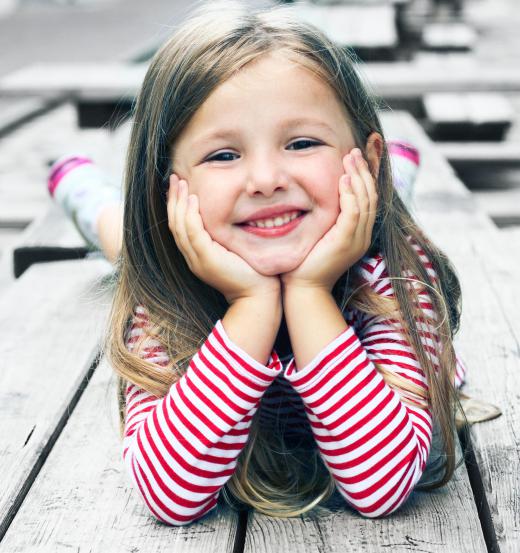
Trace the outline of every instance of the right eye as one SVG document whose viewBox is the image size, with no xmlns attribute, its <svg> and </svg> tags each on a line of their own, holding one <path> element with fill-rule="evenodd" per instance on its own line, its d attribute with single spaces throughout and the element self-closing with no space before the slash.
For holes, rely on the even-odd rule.
<svg viewBox="0 0 520 553">
<path fill-rule="evenodd" d="M 230 158 L 225 156 L 233 156 L 237 155 L 232 152 L 224 151 L 215 154 L 205 160 L 206 161 L 234 161 L 234 159 L 230 159 Z"/>
</svg>

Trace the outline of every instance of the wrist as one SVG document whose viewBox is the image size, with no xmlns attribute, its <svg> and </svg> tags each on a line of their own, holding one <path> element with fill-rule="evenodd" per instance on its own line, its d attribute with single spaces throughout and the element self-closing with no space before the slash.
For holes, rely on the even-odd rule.
<svg viewBox="0 0 520 553">
<path fill-rule="evenodd" d="M 250 291 L 244 291 L 234 296 L 225 296 L 230 306 L 234 304 L 238 301 L 251 303 L 258 302 L 265 302 L 269 305 L 281 304 L 281 285 L 279 279 L 276 282 L 269 286 L 263 287 L 257 287 Z"/>
<path fill-rule="evenodd" d="M 271 312 L 275 317 L 279 316 L 280 320 L 282 315 L 282 299 L 281 290 L 257 290 L 254 294 L 248 295 L 241 295 L 229 301 L 230 308 L 231 307 L 243 306 L 256 311 Z"/>
<path fill-rule="evenodd" d="M 332 295 L 331 291 L 325 286 L 298 284 L 293 284 L 284 286 L 282 295 L 284 304 L 289 301 L 302 301 L 305 299 L 309 300 L 316 298 L 330 298 Z"/>
<path fill-rule="evenodd" d="M 246 296 L 238 298 L 231 304 L 222 320 L 222 324 L 229 338 L 238 346 L 256 360 L 265 365 L 268 360 L 273 348 L 283 315 L 281 297 L 273 293 L 264 295 Z"/>
</svg>

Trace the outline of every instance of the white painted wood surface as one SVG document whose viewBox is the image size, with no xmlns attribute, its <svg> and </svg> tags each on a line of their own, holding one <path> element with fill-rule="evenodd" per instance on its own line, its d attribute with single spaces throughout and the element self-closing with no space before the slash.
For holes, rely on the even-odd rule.
<svg viewBox="0 0 520 553">
<path fill-rule="evenodd" d="M 181 527 L 168 526 L 153 519 L 131 483 L 122 460 L 122 446 L 120 441 L 114 373 L 107 362 L 103 361 L 98 367 L 70 419 L 0 546 L 0 553 L 26 553 L 39 552 L 66 553 L 73 551 L 132 553 L 138 551 L 149 553 L 172 551 L 179 553 L 219 552 L 232 553 L 237 526 L 238 516 L 228 508 L 218 505 L 217 510 L 192 525 Z"/>
<path fill-rule="evenodd" d="M 395 9 L 392 4 L 384 2 L 360 4 L 338 3 L 325 6 L 301 3 L 294 8 L 296 15 L 304 21 L 314 25 L 324 32 L 330 39 L 341 45 L 347 46 L 369 48 L 395 48 L 398 44 L 398 38 L 395 20 Z"/>
<path fill-rule="evenodd" d="M 357 68 L 365 77 L 375 93 L 384 97 L 415 97 L 432 92 L 487 91 L 520 92 L 520 67 L 514 66 L 479 62 L 476 58 L 460 59 L 438 55 L 409 62 L 372 62 L 363 64 Z M 52 96 L 63 93 L 75 99 L 90 99 L 95 100 L 129 98 L 134 98 L 140 87 L 147 68 L 147 64 L 101 63 L 62 64 L 38 63 L 21 68 L 0 80 L 0 94 L 7 96 L 32 96 Z"/>
<path fill-rule="evenodd" d="M 16 510 L 19 497 L 32 483 L 34 472 L 44 461 L 49 442 L 53 441 L 53 434 L 62 424 L 69 405 L 95 358 L 103 332 L 109 299 L 101 288 L 101 280 L 107 273 L 107 261 L 97 261 L 60 263 L 34 266 L 9 288 L 9 293 L 0 296 L 0 327 L 2 331 L 0 342 L 0 417 L 2 430 L 0 434 L 0 472 L 2 476 L 2 492 L 0 496 L 0 536 Z"/>
<path fill-rule="evenodd" d="M 114 389 L 108 385 L 108 368 L 102 364 L 98 369 L 38 476 L 0 546 L 0 551 L 65 551 L 73 547 L 88 548 L 92 551 L 107 551 L 116 545 L 118 551 L 131 551 L 132 547 L 149 551 L 161 551 L 171 548 L 179 552 L 201 550 L 232 551 L 237 521 L 220 511 L 190 527 L 173 528 L 154 523 L 124 477 L 114 409 Z M 423 164 L 417 186 L 417 215 L 432 235 L 452 249 L 455 263 L 473 256 L 473 265 L 464 269 L 465 302 L 473 302 L 465 322 L 469 333 L 462 343 L 471 366 L 467 392 L 483 398 L 492 390 L 499 390 L 500 407 L 508 397 L 505 388 L 519 390 L 511 370 L 518 370 L 513 341 L 501 332 L 513 318 L 504 317 L 502 300 L 496 300 L 491 315 L 481 305 L 490 305 L 489 293 L 504 296 L 500 290 L 492 290 L 485 272 L 472 279 L 486 261 L 486 246 L 464 253 L 467 243 L 464 232 L 486 235 L 496 231 L 487 216 L 477 209 L 469 193 L 455 177 L 453 171 L 432 148 L 428 139 L 412 119 L 402 114 L 386 114 L 383 119 L 390 134 L 410 137 L 421 149 Z M 401 510 L 386 519 L 367 520 L 345 509 L 321 511 L 293 519 L 277 520 L 255 514 L 251 516 L 246 541 L 246 551 L 323 550 L 331 551 L 388 550 L 394 552 L 416 550 L 452 552 L 485 550 L 464 467 L 460 467 L 451 484 L 435 493 L 415 492 Z M 518 526 L 515 516 L 513 494 L 518 493 L 518 448 L 514 430 L 515 410 L 506 409 L 499 419 L 476 425 L 473 432 L 481 470 L 486 476 L 487 492 L 502 551 L 514 551 L 512 545 L 517 544 Z M 502 379 L 496 383 L 492 372 L 483 377 L 481 367 L 495 364 L 500 358 Z M 472 294 L 478 282 L 483 295 Z M 511 277 L 504 272 L 504 289 Z M 514 312 L 516 306 L 512 303 L 509 311 Z M 91 428 L 96 428 L 94 441 Z"/>
<path fill-rule="evenodd" d="M 476 424 L 472 428 L 472 439 L 500 551 L 513 553 L 520 550 L 520 524 L 518 502 L 520 491 L 520 432 L 519 428 L 520 370 L 519 340 L 520 334 L 520 306 L 517 290 L 520 273 L 516 241 L 513 247 L 472 199 L 470 194 L 435 149 L 427 149 L 428 141 L 412 118 L 403 114 L 400 118 L 402 130 L 413 136 L 421 151 L 423 163 L 417 188 L 417 216 L 428 233 L 453 261 L 462 283 L 463 311 L 461 330 L 457 340 L 461 352 L 468 365 L 468 377 L 464 391 L 469 395 L 494 403 L 504 412 L 498 419 Z"/>
<path fill-rule="evenodd" d="M 520 166 L 520 142 L 514 141 L 506 141 L 502 142 L 436 142 L 435 146 L 450 163 L 461 164 L 471 164 L 515 166 Z"/>
<path fill-rule="evenodd" d="M 288 519 L 278 519 L 254 513 L 250 515 L 244 553 L 269 553 L 275 551 L 313 553 L 317 551 L 358 553 L 362 551 L 378 553 L 382 552 L 403 553 L 411 551 L 425 551 L 439 553 L 487 552 L 465 469 L 461 467 L 446 488 L 432 492 L 414 492 L 403 507 L 387 517 L 379 519 L 365 519 L 339 502 L 331 509 L 321 508 L 299 517 Z"/>
</svg>

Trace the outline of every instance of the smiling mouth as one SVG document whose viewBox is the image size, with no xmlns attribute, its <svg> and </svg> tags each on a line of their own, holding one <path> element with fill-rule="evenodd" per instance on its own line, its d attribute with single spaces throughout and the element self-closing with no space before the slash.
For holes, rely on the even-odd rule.
<svg viewBox="0 0 520 553">
<path fill-rule="evenodd" d="M 295 219 L 303 213 L 304 211 L 294 210 L 275 217 L 254 220 L 245 222 L 239 224 L 244 225 L 252 226 L 260 228 L 275 228 L 280 227 L 286 224 Z"/>
<path fill-rule="evenodd" d="M 307 213 L 304 211 L 295 211 L 284 215 L 283 217 L 276 217 L 271 219 L 267 219 L 247 222 L 238 224 L 239 227 L 245 231 L 262 237 L 277 237 L 287 234 L 296 228 L 302 221 Z"/>
</svg>

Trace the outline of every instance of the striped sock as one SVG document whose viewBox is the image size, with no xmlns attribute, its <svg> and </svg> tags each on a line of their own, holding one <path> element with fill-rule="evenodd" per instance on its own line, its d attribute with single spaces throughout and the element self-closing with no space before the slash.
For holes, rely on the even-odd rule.
<svg viewBox="0 0 520 553">
<path fill-rule="evenodd" d="M 114 185 L 107 176 L 95 165 L 91 159 L 82 155 L 68 155 L 60 158 L 51 166 L 47 186 L 50 194 L 64 210 L 71 219 L 91 249 L 101 249 L 97 230 L 97 219 L 101 209 L 105 205 L 122 201 L 120 188 Z"/>
<path fill-rule="evenodd" d="M 418 149 L 410 143 L 404 140 L 398 139 L 393 139 L 386 141 L 391 163 L 394 186 L 406 206 L 410 209 L 412 202 L 415 182 L 420 163 L 420 155 Z"/>
</svg>

